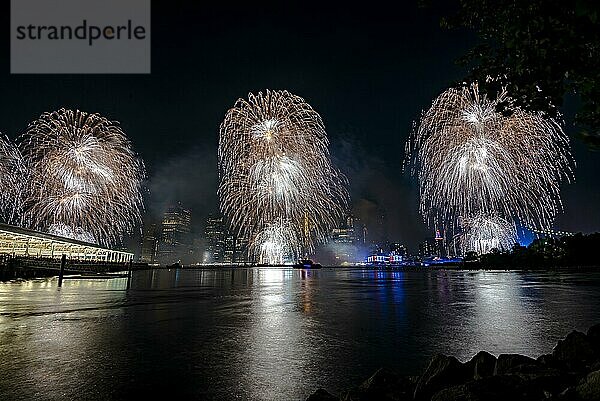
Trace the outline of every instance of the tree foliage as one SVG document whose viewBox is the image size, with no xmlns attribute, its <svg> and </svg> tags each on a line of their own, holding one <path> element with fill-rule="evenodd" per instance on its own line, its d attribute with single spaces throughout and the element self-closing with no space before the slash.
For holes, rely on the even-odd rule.
<svg viewBox="0 0 600 401">
<path fill-rule="evenodd" d="M 454 0 L 457 12 L 441 19 L 441 26 L 449 28 L 467 28 L 476 32 L 479 40 L 459 61 L 470 68 L 470 79 L 477 80 L 493 93 L 505 85 L 517 104 L 529 110 L 541 111 L 555 117 L 567 94 L 576 94 L 579 106 L 576 118 L 582 136 L 593 146 L 600 146 L 600 1 L 596 0 Z M 442 7 L 447 9 L 447 3 Z"/>
<path fill-rule="evenodd" d="M 533 241 L 527 248 L 517 244 L 508 252 L 492 252 L 481 256 L 479 267 L 490 268 L 514 268 L 541 269 L 560 267 L 568 267 L 599 266 L 596 250 L 600 248 L 600 233 L 585 235 L 579 233 L 575 235 L 558 238 L 540 238 Z"/>
</svg>

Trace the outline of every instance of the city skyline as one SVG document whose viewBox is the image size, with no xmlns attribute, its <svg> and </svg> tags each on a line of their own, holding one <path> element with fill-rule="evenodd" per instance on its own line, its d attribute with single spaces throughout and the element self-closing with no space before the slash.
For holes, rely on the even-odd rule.
<svg viewBox="0 0 600 401">
<path fill-rule="evenodd" d="M 170 265 L 174 263 L 190 264 L 245 265 L 259 262 L 248 253 L 248 239 L 238 236 L 228 227 L 222 214 L 218 211 L 209 213 L 202 232 L 190 231 L 190 222 L 193 218 L 192 214 L 181 202 L 177 201 L 168 207 L 159 222 L 144 221 L 140 241 L 130 249 L 137 255 L 136 259 L 144 263 Z M 460 243 L 460 235 L 447 232 L 443 228 L 435 227 L 426 236 L 419 238 L 416 247 L 410 247 L 394 238 L 375 240 L 369 237 L 369 228 L 358 218 L 349 214 L 339 220 L 338 224 L 330 232 L 325 242 L 316 247 L 313 256 L 327 265 L 340 266 L 359 264 L 384 264 L 405 262 L 409 264 L 430 259 L 439 258 L 441 263 L 448 258 L 450 263 L 456 257 L 465 257 L 472 250 L 481 255 L 476 249 L 464 250 Z M 578 233 L 552 230 L 534 230 L 526 243 L 515 242 L 502 249 L 492 249 L 492 253 L 498 251 L 509 253 L 519 247 L 524 248 L 528 245 L 548 241 L 554 241 L 575 236 Z M 172 233 L 178 230 L 180 234 L 174 242 Z"/>
</svg>

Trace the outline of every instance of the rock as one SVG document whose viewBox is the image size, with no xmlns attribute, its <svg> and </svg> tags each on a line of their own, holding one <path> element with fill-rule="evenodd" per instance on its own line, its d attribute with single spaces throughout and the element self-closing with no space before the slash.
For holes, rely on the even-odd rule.
<svg viewBox="0 0 600 401">
<path fill-rule="evenodd" d="M 563 401 L 569 401 L 578 399 L 576 390 L 574 386 L 570 387 L 569 387 L 560 393 L 557 399 Z"/>
<path fill-rule="evenodd" d="M 503 401 L 507 400 L 514 401 L 520 401 L 528 399 L 522 390 L 522 380 L 515 376 L 490 376 L 464 384 L 447 388 L 436 393 L 431 399 L 431 401 Z"/>
<path fill-rule="evenodd" d="M 589 368 L 590 373 L 592 371 L 600 370 L 600 360 L 596 360 L 595 362 L 590 365 L 590 370 Z"/>
<path fill-rule="evenodd" d="M 306 401 L 339 401 L 338 397 L 335 396 L 323 389 L 318 389 L 317 391 L 309 396 Z"/>
<path fill-rule="evenodd" d="M 596 356 L 596 358 L 600 358 L 600 324 L 596 324 L 588 329 L 587 334 L 588 339 L 592 344 L 595 350 Z M 596 370 L 598 369 L 593 369 Z"/>
<path fill-rule="evenodd" d="M 415 382 L 409 378 L 400 375 L 396 372 L 392 370 L 382 368 L 377 371 L 368 379 L 359 386 L 359 390 L 371 396 L 376 396 L 372 399 L 382 399 L 397 400 L 412 399 L 412 395 L 415 387 Z"/>
<path fill-rule="evenodd" d="M 540 368 L 548 368 L 555 369 L 561 371 L 567 371 L 569 370 L 565 363 L 556 359 L 552 354 L 546 354 L 539 356 L 536 360 Z"/>
<path fill-rule="evenodd" d="M 557 369 L 540 366 L 538 365 L 536 371 L 525 373 L 517 373 L 516 376 L 522 379 L 524 392 L 532 396 L 539 398 L 548 398 L 545 394 L 557 395 L 564 391 L 567 387 L 575 385 L 578 379 L 575 375 L 563 372 Z M 520 365 L 524 367 L 529 365 Z"/>
<path fill-rule="evenodd" d="M 588 339 L 593 342 L 596 343 L 600 343 L 600 323 L 590 327 L 587 332 Z"/>
<path fill-rule="evenodd" d="M 477 380 L 486 377 L 493 376 L 497 358 L 495 356 L 485 351 L 481 351 L 473 357 L 469 363 L 473 368 L 473 378 Z"/>
<path fill-rule="evenodd" d="M 381 368 L 377 371 L 357 388 L 348 392 L 341 398 L 345 401 L 369 401 L 373 400 L 398 401 L 412 400 L 415 384 L 414 378 L 402 376 L 393 370 Z"/>
<path fill-rule="evenodd" d="M 360 399 L 360 393 L 355 389 L 351 390 L 347 390 L 341 393 L 340 396 L 340 400 L 343 401 L 359 401 Z"/>
<path fill-rule="evenodd" d="M 463 383 L 471 378 L 472 374 L 472 370 L 467 368 L 454 357 L 442 355 L 437 355 L 432 358 L 427 368 L 417 383 L 414 394 L 414 400 L 429 400 L 432 395 L 445 388 Z"/>
<path fill-rule="evenodd" d="M 501 375 L 511 373 L 515 373 L 519 372 L 522 365 L 533 366 L 537 365 L 537 361 L 532 358 L 518 354 L 500 354 L 496 362 L 494 373 L 496 375 Z"/>
<path fill-rule="evenodd" d="M 576 401 L 600 400 L 600 324 L 591 327 L 586 334 L 574 331 L 558 343 L 551 354 L 542 355 L 536 359 L 517 354 L 503 354 L 496 358 L 491 354 L 482 350 L 468 362 L 463 364 L 453 357 L 437 355 L 432 359 L 422 376 L 404 377 L 389 369 L 381 369 L 359 386 L 341 395 L 339 401 L 407 401 L 413 399 L 417 401 L 494 401 L 498 400 L 519 401 L 533 400 Z M 307 399 L 317 401 L 322 400 L 329 401 L 338 399 L 326 391 L 321 389 Z"/>
<path fill-rule="evenodd" d="M 434 395 L 431 399 L 431 401 L 471 401 L 484 401 L 485 398 L 483 398 L 476 394 L 473 394 L 470 387 L 466 385 L 457 385 L 459 386 L 454 386 L 441 390 Z M 490 400 L 494 400 L 491 397 Z"/>
<path fill-rule="evenodd" d="M 555 358 L 550 354 L 544 354 L 539 356 L 536 360 L 541 365 L 554 367 L 558 364 Z"/>
<path fill-rule="evenodd" d="M 575 390 L 579 399 L 585 401 L 600 400 L 600 370 L 596 370 L 596 371 L 589 373 L 577 386 Z"/>
<path fill-rule="evenodd" d="M 552 353 L 553 357 L 557 360 L 566 364 L 569 369 L 576 370 L 582 369 L 588 364 L 594 361 L 596 357 L 595 347 L 585 334 L 577 331 L 573 331 L 563 340 L 559 340 Z"/>
</svg>

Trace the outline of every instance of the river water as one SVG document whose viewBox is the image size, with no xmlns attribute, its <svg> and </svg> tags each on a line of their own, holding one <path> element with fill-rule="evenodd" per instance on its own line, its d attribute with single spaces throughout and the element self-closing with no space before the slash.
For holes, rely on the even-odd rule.
<svg viewBox="0 0 600 401">
<path fill-rule="evenodd" d="M 483 348 L 495 354 L 513 352 L 534 356 L 550 352 L 558 339 L 575 329 L 583 331 L 600 320 L 600 273 L 477 272 L 433 270 L 411 271 L 385 271 L 354 269 L 325 269 L 309 272 L 280 268 L 205 270 L 162 270 L 135 272 L 128 292 L 125 279 L 99 280 L 67 280 L 59 290 L 56 278 L 16 283 L 0 283 L 0 400 L 129 399 L 302 400 L 321 386 L 335 393 L 357 384 L 381 366 L 395 367 L 407 374 L 418 374 L 433 354 L 442 352 L 466 360 Z"/>
</svg>

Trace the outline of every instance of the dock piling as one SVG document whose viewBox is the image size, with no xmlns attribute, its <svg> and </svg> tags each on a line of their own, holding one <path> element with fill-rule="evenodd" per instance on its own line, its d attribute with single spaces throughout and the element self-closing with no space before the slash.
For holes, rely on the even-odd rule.
<svg viewBox="0 0 600 401">
<path fill-rule="evenodd" d="M 132 268 L 132 260 L 130 260 L 128 264 L 127 282 L 127 289 L 130 289 L 131 282 Z"/>
<path fill-rule="evenodd" d="M 61 261 L 61 263 L 59 275 L 58 287 L 62 287 L 62 283 L 64 274 L 64 271 L 66 263 L 66 254 L 62 254 Z"/>
</svg>

